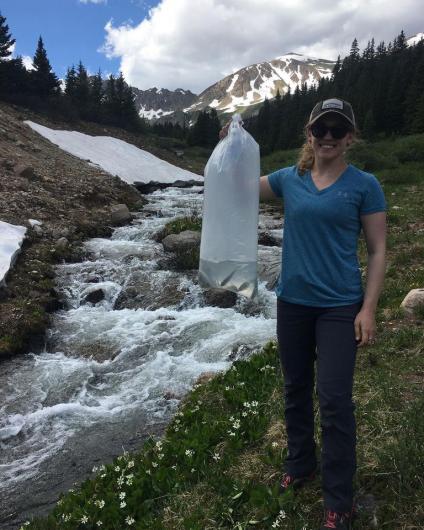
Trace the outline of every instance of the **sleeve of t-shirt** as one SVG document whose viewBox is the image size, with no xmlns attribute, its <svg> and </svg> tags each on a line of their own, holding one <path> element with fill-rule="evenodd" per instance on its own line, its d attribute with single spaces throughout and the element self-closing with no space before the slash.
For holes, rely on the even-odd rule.
<svg viewBox="0 0 424 530">
<path fill-rule="evenodd" d="M 284 191 L 284 180 L 287 174 L 287 168 L 283 168 L 272 173 L 268 175 L 268 181 L 271 188 L 277 197 L 283 197 Z"/>
<path fill-rule="evenodd" d="M 380 184 L 377 179 L 374 175 L 369 175 L 364 195 L 362 201 L 360 209 L 360 215 L 368 214 L 385 211 L 387 210 L 387 206 L 383 190 Z"/>
</svg>

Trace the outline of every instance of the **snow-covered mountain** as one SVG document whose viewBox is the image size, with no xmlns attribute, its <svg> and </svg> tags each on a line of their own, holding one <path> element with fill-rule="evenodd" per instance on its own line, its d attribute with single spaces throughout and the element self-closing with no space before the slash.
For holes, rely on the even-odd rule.
<svg viewBox="0 0 424 530">
<path fill-rule="evenodd" d="M 201 93 L 197 102 L 186 110 L 190 111 L 202 109 L 208 106 L 225 113 L 231 113 L 237 110 L 242 112 L 247 107 L 261 103 L 266 99 L 274 98 L 278 91 L 282 94 L 286 93 L 289 89 L 293 92 L 298 87 L 305 83 L 309 86 L 318 83 L 321 78 L 330 76 L 335 63 L 331 61 L 306 57 L 299 54 L 291 53 L 270 61 L 256 64 L 243 68 L 219 81 Z"/>
<path fill-rule="evenodd" d="M 198 96 L 187 90 L 178 89 L 174 92 L 164 89 L 159 90 L 155 88 L 144 91 L 134 89 L 136 100 L 140 115 L 150 120 L 161 121 L 180 119 L 184 112 L 188 116 L 209 106 L 214 108 L 220 113 L 231 113 L 237 110 L 243 113 L 250 110 L 256 105 L 274 97 L 279 90 L 282 95 L 289 90 L 293 91 L 304 83 L 310 86 L 318 81 L 323 77 L 330 77 L 335 62 L 330 60 L 312 58 L 292 53 L 271 60 L 245 67 L 232 74 L 227 76 L 206 89 Z"/>
<path fill-rule="evenodd" d="M 424 39 L 424 33 L 419 33 L 417 34 L 412 36 L 408 38 L 407 37 L 407 42 L 408 46 L 412 46 L 416 44 L 420 41 Z"/>
<path fill-rule="evenodd" d="M 206 89 L 198 96 L 188 90 L 178 89 L 174 91 L 154 88 L 144 91 L 134 88 L 136 102 L 140 115 L 149 120 L 162 122 L 169 121 L 190 122 L 197 113 L 207 107 L 215 108 L 219 114 L 232 113 L 236 111 L 248 114 L 254 113 L 256 107 L 266 99 L 275 97 L 278 90 L 282 96 L 289 90 L 293 91 L 305 83 L 309 86 L 318 83 L 321 78 L 331 76 L 335 61 L 304 56 L 296 53 L 290 53 L 271 60 L 247 66 L 225 77 Z M 407 38 L 407 44 L 411 47 L 424 38 L 424 33 L 419 33 Z"/>
<path fill-rule="evenodd" d="M 178 89 L 174 91 L 163 89 L 152 88 L 144 91 L 137 88 L 133 87 L 133 91 L 135 95 L 135 100 L 140 116 L 150 120 L 156 120 L 174 113 L 175 111 L 182 110 L 191 105 L 197 100 L 197 96 L 188 90 Z"/>
</svg>

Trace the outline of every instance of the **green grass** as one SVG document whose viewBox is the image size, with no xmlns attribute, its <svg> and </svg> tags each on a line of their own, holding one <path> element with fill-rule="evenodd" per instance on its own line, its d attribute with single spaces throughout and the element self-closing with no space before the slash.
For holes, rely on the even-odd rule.
<svg viewBox="0 0 424 530">
<path fill-rule="evenodd" d="M 73 529 L 122 529 L 129 528 L 159 530 L 271 529 L 276 527 L 290 530 L 317 529 L 323 512 L 319 480 L 297 493 L 278 494 L 278 481 L 286 452 L 282 392 L 283 382 L 275 343 L 270 343 L 250 359 L 236 362 L 230 370 L 203 384 L 198 384 L 184 400 L 162 440 L 149 440 L 140 452 L 120 456 L 113 463 L 98 470 L 75 491 L 65 493 L 48 518 L 33 521 L 26 527 L 34 530 Z M 384 530 L 424 529 L 424 328 L 421 308 L 415 320 L 407 317 L 399 307 L 403 298 L 411 289 L 424 286 L 424 161 L 418 160 L 424 135 L 377 143 L 366 148 L 382 156 L 390 154 L 393 166 L 374 170 L 384 189 L 389 207 L 388 260 L 386 282 L 377 313 L 378 339 L 374 345 L 358 350 L 354 393 L 358 431 L 356 490 L 361 494 L 373 494 L 377 501 L 377 528 Z M 295 151 L 275 153 L 262 160 L 268 172 L 295 161 Z M 354 528 L 359 530 L 370 528 L 370 515 L 362 514 Z M 360 261 L 365 265 L 365 245 L 360 241 Z M 319 426 L 317 421 L 316 440 L 320 445 Z"/>
<path fill-rule="evenodd" d="M 157 241 L 162 241 L 165 237 L 171 234 L 178 234 L 184 231 L 200 231 L 202 226 L 202 218 L 197 216 L 193 215 L 192 216 L 177 218 L 167 223 L 164 227 L 156 237 Z"/>
</svg>

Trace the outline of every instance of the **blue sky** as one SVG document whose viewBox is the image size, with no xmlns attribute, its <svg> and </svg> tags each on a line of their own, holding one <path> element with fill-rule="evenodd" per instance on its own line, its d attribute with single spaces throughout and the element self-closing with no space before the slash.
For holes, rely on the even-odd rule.
<svg viewBox="0 0 424 530">
<path fill-rule="evenodd" d="M 64 77 L 68 66 L 78 63 L 80 59 L 89 71 L 96 72 L 99 68 L 105 73 L 115 73 L 119 71 L 120 65 L 119 57 L 108 59 L 105 54 L 97 51 L 103 44 L 105 40 L 105 24 L 112 19 L 115 25 L 130 24 L 139 24 L 148 14 L 149 8 L 157 4 L 159 0 L 146 1 L 142 0 L 109 0 L 96 3 L 89 2 L 83 3 L 78 0 L 1 0 L 0 7 L 2 15 L 6 17 L 9 28 L 16 41 L 14 54 L 33 57 L 40 34 L 43 39 L 49 59 L 56 74 L 60 77 Z"/>
<path fill-rule="evenodd" d="M 105 75 L 122 71 L 128 83 L 141 89 L 153 88 L 186 89 L 199 93 L 219 80 L 245 66 L 272 59 L 293 52 L 316 58 L 335 60 L 339 54 L 343 57 L 349 52 L 353 39 L 357 38 L 361 51 L 373 36 L 377 42 L 391 42 L 403 29 L 407 37 L 424 32 L 424 18 L 420 16 L 423 0 L 300 0 L 0 0 L 0 9 L 16 39 L 15 55 L 33 57 L 39 35 L 42 35 L 49 58 L 55 72 L 61 79 L 65 76 L 67 67 L 82 61 L 89 72 L 94 73 L 100 68 Z"/>
</svg>

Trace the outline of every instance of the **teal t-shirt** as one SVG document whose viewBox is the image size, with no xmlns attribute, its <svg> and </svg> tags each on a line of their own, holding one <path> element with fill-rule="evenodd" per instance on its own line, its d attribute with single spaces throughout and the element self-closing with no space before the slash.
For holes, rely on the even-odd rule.
<svg viewBox="0 0 424 530">
<path fill-rule="evenodd" d="M 360 170 L 351 164 L 333 184 L 322 190 L 317 190 L 309 170 L 300 176 L 296 166 L 281 169 L 268 176 L 269 184 L 276 195 L 283 198 L 285 215 L 281 273 L 276 288 L 277 297 L 288 302 L 309 306 L 328 307 L 357 303 L 364 297 L 357 254 L 358 239 L 361 229 L 361 220 L 359 216 L 387 210 L 383 191 L 375 176 Z"/>
</svg>

